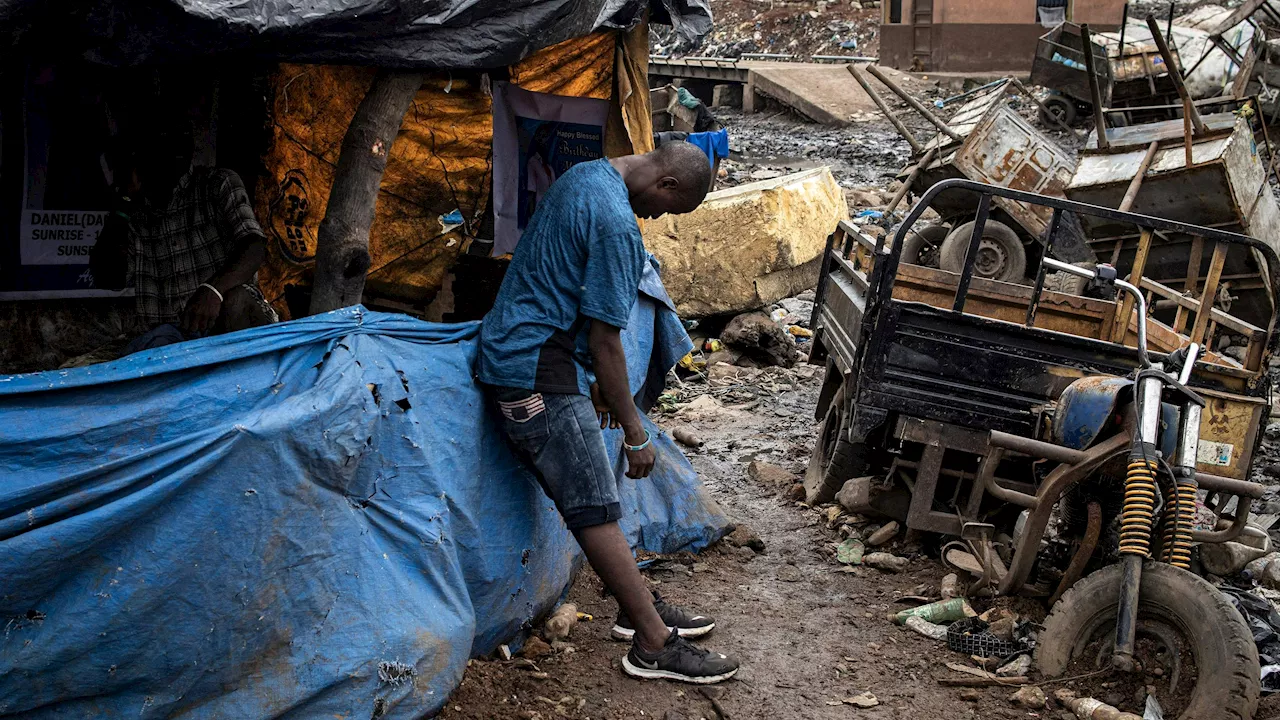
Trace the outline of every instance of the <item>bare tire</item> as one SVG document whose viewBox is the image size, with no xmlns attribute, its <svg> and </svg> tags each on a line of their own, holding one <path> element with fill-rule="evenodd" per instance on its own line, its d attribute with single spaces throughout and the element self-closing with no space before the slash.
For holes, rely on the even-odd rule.
<svg viewBox="0 0 1280 720">
<path fill-rule="evenodd" d="M 1058 128 L 1056 120 L 1069 125 L 1075 122 L 1077 115 L 1077 109 L 1074 101 L 1064 95 L 1052 95 L 1043 100 L 1043 105 L 1038 114 L 1044 123 L 1052 127 Z"/>
<path fill-rule="evenodd" d="M 1088 286 L 1089 280 L 1080 276 L 1065 272 L 1050 272 L 1045 275 L 1043 289 L 1050 291 L 1080 296 L 1084 295 L 1085 290 Z M 1074 263 L 1077 265 L 1092 270 L 1095 265 L 1088 263 Z"/>
<path fill-rule="evenodd" d="M 845 430 L 845 384 L 837 393 L 830 405 L 819 431 L 803 481 L 808 505 L 830 502 L 846 481 L 862 473 L 867 465 L 865 458 L 865 446 L 849 442 Z"/>
<path fill-rule="evenodd" d="M 1257 706 L 1260 689 L 1259 657 L 1249 628 L 1228 598 L 1199 576 L 1163 563 L 1145 562 L 1141 578 L 1139 609 L 1139 636 L 1143 636 L 1143 627 L 1166 627 L 1178 632 L 1195 661 L 1198 677 L 1185 710 L 1178 717 L 1183 720 L 1250 720 Z M 1085 648 L 1101 637 L 1104 643 L 1112 640 L 1123 566 L 1115 563 L 1084 578 L 1065 593 L 1045 622 L 1035 654 L 1036 667 L 1048 678 L 1063 676 L 1074 658 L 1091 659 Z"/>
<path fill-rule="evenodd" d="M 940 249 L 949 232 L 949 228 L 941 224 L 931 224 L 918 231 L 908 232 L 904 240 L 899 262 L 934 268 L 938 268 L 940 264 Z"/>
<path fill-rule="evenodd" d="M 984 227 L 974 265 L 974 276 L 994 280 L 1018 283 L 1023 282 L 1026 270 L 1026 253 L 1020 238 L 1011 228 L 1000 222 L 989 219 Z M 944 270 L 957 273 L 962 272 L 975 223 L 971 221 L 960 225 L 949 233 L 940 250 L 940 267 Z"/>
</svg>

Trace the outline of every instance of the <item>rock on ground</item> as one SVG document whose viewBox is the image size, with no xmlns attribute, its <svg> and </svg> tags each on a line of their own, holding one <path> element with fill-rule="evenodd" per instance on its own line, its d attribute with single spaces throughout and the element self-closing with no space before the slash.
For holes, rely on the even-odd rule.
<svg viewBox="0 0 1280 720">
<path fill-rule="evenodd" d="M 754 312 L 739 315 L 733 318 L 721 333 L 721 341 L 733 347 L 748 357 L 768 365 L 791 367 L 796 364 L 796 350 L 794 338 L 764 313 Z"/>
</svg>

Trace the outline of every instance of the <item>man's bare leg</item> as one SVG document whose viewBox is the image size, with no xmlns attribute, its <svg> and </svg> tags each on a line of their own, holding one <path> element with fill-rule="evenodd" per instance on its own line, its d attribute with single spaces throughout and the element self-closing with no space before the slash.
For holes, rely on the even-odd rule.
<svg viewBox="0 0 1280 720">
<path fill-rule="evenodd" d="M 652 653 L 662 650 L 671 632 L 654 607 L 652 594 L 644 578 L 640 573 L 630 548 L 616 521 L 577 530 L 575 535 L 593 569 L 616 598 L 622 610 L 636 627 L 635 640 L 644 651 Z"/>
</svg>

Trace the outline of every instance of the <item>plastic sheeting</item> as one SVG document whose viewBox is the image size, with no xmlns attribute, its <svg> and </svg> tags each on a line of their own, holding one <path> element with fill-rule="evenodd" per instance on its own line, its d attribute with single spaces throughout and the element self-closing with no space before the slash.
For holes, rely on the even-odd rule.
<svg viewBox="0 0 1280 720">
<path fill-rule="evenodd" d="M 490 652 L 548 609 L 565 592 L 580 555 L 551 503 L 509 452 L 470 377 L 478 324 L 440 325 L 350 307 L 328 314 L 150 351 L 103 365 L 0 379 L 0 712 L 30 717 L 416 717 L 439 710 L 472 655 Z M 655 473 L 644 481 L 621 480 L 625 533 L 638 547 L 661 552 L 700 548 L 720 537 L 728 524 L 677 447 L 653 426 L 658 457 Z M 690 343 L 662 302 L 641 297 L 625 335 L 633 388 L 650 375 L 650 357 L 664 363 Z"/>
<path fill-rule="evenodd" d="M 365 289 L 373 296 L 418 305 L 430 303 L 470 235 L 480 234 L 490 198 L 492 129 L 491 98 L 476 74 L 435 73 L 427 77 L 405 116 L 389 156 L 376 205 L 369 246 L 372 260 Z M 286 285 L 310 285 L 319 226 L 322 221 L 344 133 L 373 76 L 372 68 L 283 64 L 271 78 L 272 141 L 262 161 L 266 172 L 259 177 L 255 209 L 269 238 L 268 261 L 258 279 L 266 297 L 284 314 Z M 546 48 L 508 69 L 512 82 L 532 92 L 611 100 L 610 114 L 648 115 L 647 93 L 614 93 L 615 73 L 625 73 L 627 64 L 647 61 L 647 54 L 635 58 L 617 51 L 625 39 L 615 32 L 599 32 Z M 610 156 L 627 154 L 651 139 L 620 128 L 606 135 Z M 457 210 L 463 224 L 450 224 L 441 219 Z"/>
<path fill-rule="evenodd" d="M 121 65 L 167 61 L 232 51 L 285 61 L 426 69 L 492 68 L 512 64 L 542 48 L 601 29 L 628 29 L 640 23 L 648 10 L 652 22 L 671 24 L 689 40 L 712 29 L 708 0 L 525 0 L 516 3 L 499 0 L 275 0 L 76 0 L 54 3 L 31 0 L 0 0 L 0 32 L 27 39 L 42 53 L 52 46 L 102 62 Z"/>
</svg>

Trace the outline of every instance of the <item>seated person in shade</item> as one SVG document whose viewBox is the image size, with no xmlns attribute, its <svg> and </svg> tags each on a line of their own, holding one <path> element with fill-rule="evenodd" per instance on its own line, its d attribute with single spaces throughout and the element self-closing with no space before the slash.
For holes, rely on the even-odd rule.
<svg viewBox="0 0 1280 720">
<path fill-rule="evenodd" d="M 275 322 L 279 319 L 256 285 L 256 274 L 265 258 L 265 240 L 240 177 L 232 170 L 192 166 L 193 144 L 189 124 L 182 119 L 141 133 L 126 147 L 116 178 L 121 198 L 101 232 L 92 253 L 90 266 L 97 287 L 117 289 L 133 285 L 137 318 L 147 331 L 128 345 L 125 354 L 211 334 L 225 333 Z"/>
</svg>

